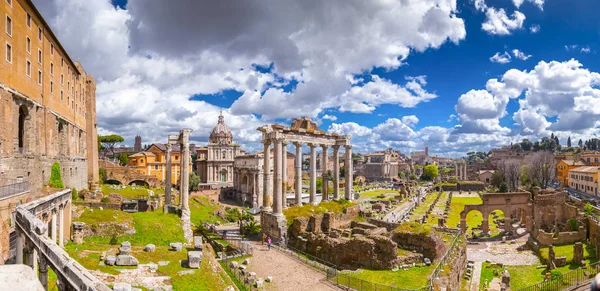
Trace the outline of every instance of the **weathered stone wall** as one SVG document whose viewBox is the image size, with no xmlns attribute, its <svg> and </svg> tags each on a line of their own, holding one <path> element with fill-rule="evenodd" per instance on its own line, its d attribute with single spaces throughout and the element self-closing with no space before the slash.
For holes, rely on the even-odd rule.
<svg viewBox="0 0 600 291">
<path fill-rule="evenodd" d="M 451 291 L 456 291 L 460 290 L 461 279 L 464 275 L 464 272 L 466 268 L 467 256 L 467 246 L 465 241 L 461 239 L 458 243 L 456 247 L 449 255 L 450 256 L 447 262 L 438 275 L 439 275 L 441 285 L 446 287 L 446 290 Z"/>
<path fill-rule="evenodd" d="M 590 240 L 591 243 L 595 245 L 600 242 L 600 240 L 598 240 L 600 233 L 600 222 L 590 217 L 587 217 L 588 225 L 588 236 Z"/>
<path fill-rule="evenodd" d="M 390 222 L 377 219 L 373 218 L 369 218 L 366 220 L 370 223 L 379 227 L 383 227 L 387 229 L 387 231 L 391 231 L 397 228 L 400 224 L 398 223 Z"/>
<path fill-rule="evenodd" d="M 15 229 L 14 221 L 12 221 L 11 216 L 17 206 L 29 202 L 31 199 L 29 192 L 23 194 L 10 197 L 2 199 L 0 199 L 0 265 L 5 263 L 5 259 L 9 258 L 10 240 L 10 233 L 14 231 Z"/>
<path fill-rule="evenodd" d="M 287 229 L 285 216 L 276 216 L 270 213 L 261 212 L 261 219 L 260 221 L 263 232 L 267 235 L 276 240 L 280 241 L 284 241 L 287 237 Z"/>
<path fill-rule="evenodd" d="M 131 235 L 136 233 L 134 226 L 131 223 L 124 222 L 120 223 L 108 223 L 86 224 L 83 230 L 83 238 L 87 237 L 96 236 L 104 237 L 121 236 L 127 234 Z"/>
<path fill-rule="evenodd" d="M 190 192 L 190 198 L 200 196 L 205 197 L 215 202 L 219 201 L 219 197 L 221 190 L 222 189 L 211 189 L 207 190 L 191 191 Z"/>
<path fill-rule="evenodd" d="M 432 231 L 429 235 L 414 233 L 404 233 L 392 232 L 391 238 L 398 246 L 404 249 L 415 250 L 421 253 L 432 261 L 443 256 L 448 247 L 444 243 L 442 237 Z"/>
<path fill-rule="evenodd" d="M 586 239 L 586 229 L 584 226 L 580 226 L 578 231 L 574 232 L 559 232 L 559 235 L 557 237 L 553 237 L 555 233 L 547 233 L 540 229 L 537 234 L 536 239 L 541 245 L 559 245 L 575 243 L 575 242 L 582 241 Z"/>
</svg>

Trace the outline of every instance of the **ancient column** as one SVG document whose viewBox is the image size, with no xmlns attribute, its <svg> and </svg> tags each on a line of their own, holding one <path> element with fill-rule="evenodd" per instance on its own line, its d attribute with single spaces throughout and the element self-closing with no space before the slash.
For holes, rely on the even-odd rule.
<svg viewBox="0 0 600 291">
<path fill-rule="evenodd" d="M 267 141 L 263 141 L 264 146 L 264 150 L 263 155 L 264 155 L 263 170 L 263 203 L 262 210 L 268 212 L 272 211 L 271 203 L 272 201 L 272 196 L 270 178 L 271 174 L 270 161 L 270 141 L 266 140 Z"/>
<path fill-rule="evenodd" d="M 252 208 L 257 208 L 259 205 L 258 195 L 258 191 L 257 174 L 255 170 L 252 170 L 252 186 L 253 184 L 252 191 Z"/>
<path fill-rule="evenodd" d="M 172 200 L 171 196 L 172 180 L 172 163 L 171 159 L 172 151 L 172 145 L 168 143 L 166 145 L 166 167 L 165 188 L 165 203 L 166 207 L 171 206 Z"/>
<path fill-rule="evenodd" d="M 282 151 L 281 155 L 282 165 L 282 205 L 283 209 L 287 209 L 287 190 L 288 182 L 287 175 L 288 177 L 287 168 L 287 148 L 288 142 L 283 140 L 282 145 Z"/>
<path fill-rule="evenodd" d="M 310 180 L 310 203 L 317 206 L 318 202 L 316 200 L 316 167 L 316 145 L 314 144 L 308 144 L 310 148 L 310 168 L 309 172 Z"/>
<path fill-rule="evenodd" d="M 337 200 L 338 198 L 339 200 L 339 170 L 340 172 L 339 165 L 339 146 L 334 144 L 333 149 L 334 168 L 333 175 L 333 184 L 334 182 L 333 189 L 333 199 Z"/>
<path fill-rule="evenodd" d="M 180 174 L 182 177 L 182 181 L 180 189 L 181 193 L 182 220 L 189 221 L 191 213 L 189 207 L 189 161 L 190 157 L 189 146 L 189 135 L 192 130 L 190 129 L 183 129 L 181 132 L 182 147 L 181 152 L 182 170 Z"/>
<path fill-rule="evenodd" d="M 322 200 L 325 201 L 329 200 L 328 193 L 328 146 L 326 145 L 321 145 L 322 149 L 322 159 L 321 163 L 322 177 Z"/>
<path fill-rule="evenodd" d="M 463 180 L 467 181 L 468 180 L 467 173 L 467 164 L 468 163 L 464 162 L 463 167 Z"/>
<path fill-rule="evenodd" d="M 59 207 L 58 223 L 59 225 L 58 229 L 59 233 L 59 237 L 58 235 L 59 243 L 58 241 L 59 246 L 63 247 L 64 243 L 64 226 L 65 228 L 64 219 L 65 221 L 64 214 L 64 206 L 62 205 L 60 206 Z"/>
<path fill-rule="evenodd" d="M 352 156 L 352 146 L 350 145 L 346 145 L 345 148 L 346 159 L 345 160 L 345 199 L 351 201 L 353 200 L 352 189 L 353 191 L 353 177 Z"/>
<path fill-rule="evenodd" d="M 274 159 L 273 157 L 274 165 L 274 179 L 273 208 L 273 215 L 278 216 L 282 216 L 282 188 L 283 184 L 282 173 L 282 165 L 283 167 L 282 158 L 282 139 L 274 139 Z"/>
<path fill-rule="evenodd" d="M 23 264 L 23 258 L 24 240 L 24 235 L 18 230 L 17 229 L 16 244 L 16 264 Z"/>
<path fill-rule="evenodd" d="M 296 173 L 295 184 L 295 195 L 296 205 L 302 205 L 302 144 L 295 142 L 294 144 L 296 147 L 296 154 L 295 169 Z"/>
<path fill-rule="evenodd" d="M 461 180 L 459 178 L 459 172 L 458 163 L 455 162 L 455 175 L 457 180 Z"/>
<path fill-rule="evenodd" d="M 504 227 L 506 232 L 510 232 L 511 228 L 511 221 L 510 216 L 506 217 L 505 218 Z"/>
<path fill-rule="evenodd" d="M 43 255 L 38 257 L 39 278 L 40 281 L 44 289 L 44 290 L 48 290 L 48 264 L 46 259 Z"/>
<path fill-rule="evenodd" d="M 51 227 L 52 225 L 51 233 L 51 237 L 52 241 L 56 244 L 57 236 L 57 213 L 56 209 L 52 209 L 51 220 Z"/>
</svg>

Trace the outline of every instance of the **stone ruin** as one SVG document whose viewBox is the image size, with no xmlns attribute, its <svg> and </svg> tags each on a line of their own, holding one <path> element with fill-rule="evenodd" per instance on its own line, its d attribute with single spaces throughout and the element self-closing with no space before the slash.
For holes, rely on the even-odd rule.
<svg viewBox="0 0 600 291">
<path fill-rule="evenodd" d="M 137 266 L 139 263 L 137 259 L 131 255 L 131 244 L 127 241 L 121 243 L 119 250 L 119 254 L 116 256 L 110 255 L 106 256 L 105 260 L 105 264 L 111 266 L 115 265 L 118 266 Z"/>
<path fill-rule="evenodd" d="M 379 270 L 389 270 L 399 266 L 404 266 L 415 263 L 423 263 L 427 259 L 431 262 L 443 255 L 447 248 L 439 235 L 434 232 L 428 234 L 402 233 L 394 231 L 400 224 L 371 219 L 367 222 L 354 222 L 344 224 L 336 222 L 337 216 L 333 213 L 325 213 L 321 215 L 313 215 L 308 218 L 304 217 L 295 218 L 289 230 L 289 246 L 333 264 L 342 269 L 354 269 L 361 268 Z M 412 251 L 412 253 L 398 257 L 398 247 Z"/>
</svg>

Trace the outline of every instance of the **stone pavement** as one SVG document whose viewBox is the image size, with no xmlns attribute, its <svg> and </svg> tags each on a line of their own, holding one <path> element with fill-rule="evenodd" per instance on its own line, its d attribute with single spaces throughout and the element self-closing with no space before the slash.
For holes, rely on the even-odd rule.
<svg viewBox="0 0 600 291">
<path fill-rule="evenodd" d="M 520 251 L 516 249 L 526 244 L 520 239 L 513 244 L 496 242 L 482 242 L 476 245 L 468 245 L 467 250 L 467 259 L 472 261 L 479 262 L 489 261 L 492 263 L 501 263 L 505 265 L 535 265 L 540 263 L 538 258 L 532 251 L 528 249 Z"/>
<path fill-rule="evenodd" d="M 397 220 L 405 214 L 411 207 L 414 203 L 410 199 L 395 207 L 396 208 L 389 212 L 383 219 L 384 221 L 397 222 Z"/>
<path fill-rule="evenodd" d="M 473 291 L 478 291 L 479 289 L 480 278 L 482 269 L 482 263 L 481 261 L 477 261 L 474 263 L 473 270 L 473 274 L 472 276 L 470 290 Z"/>
<path fill-rule="evenodd" d="M 268 276 L 273 276 L 273 283 L 266 284 L 266 290 L 299 291 L 322 291 L 341 290 L 322 281 L 325 277 L 325 274 L 310 267 L 274 248 L 269 251 L 266 245 L 261 245 L 259 241 L 252 244 L 254 248 L 253 255 L 250 259 L 249 270 L 256 273 L 258 277 L 265 278 Z"/>
</svg>

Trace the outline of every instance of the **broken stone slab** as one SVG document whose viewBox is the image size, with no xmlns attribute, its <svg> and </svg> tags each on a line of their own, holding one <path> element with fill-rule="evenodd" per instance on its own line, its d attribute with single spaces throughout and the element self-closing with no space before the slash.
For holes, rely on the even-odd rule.
<svg viewBox="0 0 600 291">
<path fill-rule="evenodd" d="M 267 282 L 273 282 L 273 277 L 271 276 L 267 276 L 265 280 Z"/>
<path fill-rule="evenodd" d="M 119 255 L 130 255 L 131 251 L 131 248 L 126 246 L 123 246 L 119 248 Z"/>
<path fill-rule="evenodd" d="M 249 276 L 252 277 L 256 277 L 256 273 L 254 272 L 249 272 Z"/>
<path fill-rule="evenodd" d="M 248 259 L 247 257 L 242 263 L 242 264 L 247 265 L 249 265 L 250 261 L 249 257 Z"/>
<path fill-rule="evenodd" d="M 202 250 L 203 241 L 202 236 L 194 236 L 194 248 L 197 250 Z"/>
<path fill-rule="evenodd" d="M 158 264 L 160 266 L 166 266 L 171 262 L 169 261 L 159 261 Z"/>
<path fill-rule="evenodd" d="M 113 286 L 113 291 L 132 291 L 132 288 L 130 284 L 126 283 L 122 283 L 118 282 L 120 283 L 115 283 Z"/>
<path fill-rule="evenodd" d="M 153 263 L 149 263 L 148 266 L 149 269 L 151 273 L 153 273 L 157 271 L 158 267 L 158 265 Z"/>
<path fill-rule="evenodd" d="M 264 280 L 262 278 L 258 278 L 255 283 L 255 287 L 258 288 L 262 288 L 264 285 Z"/>
<path fill-rule="evenodd" d="M 229 267 L 232 269 L 237 269 L 239 267 L 239 263 L 234 261 L 230 263 Z"/>
<path fill-rule="evenodd" d="M 134 257 L 130 255 L 118 255 L 116 259 L 116 261 L 115 265 L 120 266 L 136 266 L 139 264 L 137 259 Z"/>
<path fill-rule="evenodd" d="M 125 241 L 121 243 L 121 247 L 131 247 L 131 243 L 127 241 Z"/>
<path fill-rule="evenodd" d="M 200 264 L 202 260 L 202 252 L 198 251 L 189 251 L 188 254 L 188 264 L 190 268 L 196 268 L 196 269 L 200 267 Z"/>
<path fill-rule="evenodd" d="M 154 252 L 156 247 L 155 246 L 154 244 L 149 244 L 145 246 L 144 249 L 145 252 Z"/>
<path fill-rule="evenodd" d="M 115 256 L 112 256 L 110 255 L 106 257 L 105 263 L 106 265 L 111 266 L 115 265 L 116 261 L 117 260 Z"/>
<path fill-rule="evenodd" d="M 195 270 L 182 270 L 184 271 L 179 271 L 177 274 L 181 276 L 181 275 L 185 275 L 194 274 L 195 272 Z"/>
<path fill-rule="evenodd" d="M 180 242 L 173 242 L 175 243 L 170 243 L 170 245 L 169 245 L 171 249 L 171 250 L 176 251 L 181 251 L 183 247 L 183 244 Z"/>
</svg>

